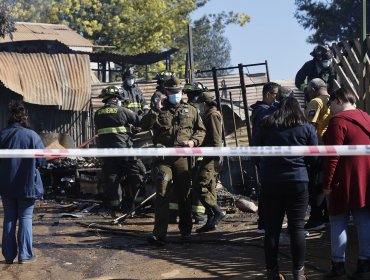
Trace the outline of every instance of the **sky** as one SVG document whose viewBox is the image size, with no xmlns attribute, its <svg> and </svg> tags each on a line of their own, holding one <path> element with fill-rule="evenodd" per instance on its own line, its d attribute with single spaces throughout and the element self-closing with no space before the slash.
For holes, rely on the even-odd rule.
<svg viewBox="0 0 370 280">
<path fill-rule="evenodd" d="M 267 60 L 271 80 L 294 80 L 296 73 L 306 61 L 312 58 L 309 54 L 315 46 L 307 43 L 306 41 L 308 37 L 312 32 L 304 29 L 298 23 L 294 16 L 295 10 L 294 0 L 211 0 L 204 6 L 193 12 L 191 16 L 193 20 L 200 18 L 204 14 L 233 11 L 246 13 L 250 18 L 250 22 L 243 27 L 233 24 L 226 27 L 225 35 L 229 40 L 231 44 L 231 66 L 236 66 L 240 63 L 245 64 L 262 63 Z M 249 70 L 253 73 L 254 69 Z"/>
</svg>

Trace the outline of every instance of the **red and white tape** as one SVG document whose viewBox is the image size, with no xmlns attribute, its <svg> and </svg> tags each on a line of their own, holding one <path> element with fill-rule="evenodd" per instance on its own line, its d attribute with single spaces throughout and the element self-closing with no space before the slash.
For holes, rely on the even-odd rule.
<svg viewBox="0 0 370 280">
<path fill-rule="evenodd" d="M 0 149 L 0 158 L 22 158 L 77 157 L 112 157 L 135 156 L 143 157 L 162 156 L 244 156 L 248 157 L 261 156 L 347 156 L 370 155 L 370 145 L 342 145 L 340 146 L 270 146 L 252 147 L 248 146 L 236 147 L 206 147 L 184 148 L 122 148 L 66 149 Z"/>
</svg>

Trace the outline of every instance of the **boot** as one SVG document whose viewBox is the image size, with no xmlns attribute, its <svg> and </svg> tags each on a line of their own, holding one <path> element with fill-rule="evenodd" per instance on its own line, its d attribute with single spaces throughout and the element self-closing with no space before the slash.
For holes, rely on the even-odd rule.
<svg viewBox="0 0 370 280">
<path fill-rule="evenodd" d="M 325 273 L 323 278 L 326 279 L 341 279 L 339 278 L 346 275 L 344 264 L 344 262 L 333 262 L 332 260 L 332 264 L 331 269 L 329 272 Z"/>
<path fill-rule="evenodd" d="M 286 280 L 286 279 L 283 274 L 280 273 L 277 267 L 273 269 L 267 269 L 267 280 Z"/>
<path fill-rule="evenodd" d="M 358 279 L 356 280 L 362 279 L 360 280 L 370 279 L 370 259 L 366 260 L 360 260 L 359 258 L 355 272 L 350 275 L 349 274 L 349 279 Z"/>
<path fill-rule="evenodd" d="M 207 217 L 207 222 L 201 227 L 197 229 L 196 228 L 196 233 L 202 233 L 212 231 L 216 229 L 215 224 L 214 226 L 213 221 L 214 217 L 213 214 L 209 214 L 207 215 L 208 219 Z"/>
<path fill-rule="evenodd" d="M 307 278 L 304 271 L 304 267 L 300 268 L 302 269 L 297 270 L 293 270 L 293 280 L 307 280 Z"/>
<path fill-rule="evenodd" d="M 222 211 L 220 207 L 217 205 L 212 207 L 212 211 L 214 214 L 212 222 L 212 224 L 214 227 L 218 227 L 217 226 L 220 222 L 226 218 L 226 213 Z"/>
</svg>

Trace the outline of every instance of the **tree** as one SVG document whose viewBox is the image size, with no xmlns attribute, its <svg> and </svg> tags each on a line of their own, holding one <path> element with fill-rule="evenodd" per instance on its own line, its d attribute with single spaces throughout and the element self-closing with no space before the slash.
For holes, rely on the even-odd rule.
<svg viewBox="0 0 370 280">
<path fill-rule="evenodd" d="M 362 17 L 362 0 L 329 0 L 325 1 L 313 0 L 295 0 L 295 4 L 297 8 L 295 16 L 300 24 L 306 29 L 312 30 L 316 31 L 306 40 L 310 43 L 323 44 L 327 44 L 331 42 L 340 41 L 360 37 L 361 33 Z M 370 21 L 369 17 L 370 7 L 370 3 L 368 0 L 367 5 L 367 31 L 370 32 Z"/>
<path fill-rule="evenodd" d="M 12 34 L 15 30 L 15 22 L 13 13 L 14 5 L 14 1 L 12 0 L 4 0 L 0 2 L 0 35 L 3 39 L 8 33 L 12 39 Z"/>
<path fill-rule="evenodd" d="M 224 35 L 226 24 L 223 22 L 224 18 L 224 14 L 220 14 L 218 15 L 204 16 L 193 23 L 193 36 L 194 54 L 195 68 L 202 70 L 210 69 L 213 67 L 220 68 L 229 66 L 230 62 L 230 56 L 231 46 L 229 40 Z"/>
<path fill-rule="evenodd" d="M 190 13 L 196 9 L 206 4 L 209 0 L 18 0 L 17 9 L 18 20 L 51 23 L 61 23 L 67 25 L 97 45 L 106 45 L 115 46 L 117 52 L 132 55 L 153 51 L 158 52 L 164 49 L 173 47 L 181 49 L 173 58 L 173 70 L 184 69 L 184 59 L 187 45 L 186 41 L 187 27 L 190 21 Z M 244 14 L 230 13 L 223 16 L 224 24 L 233 23 L 242 25 L 248 20 Z"/>
</svg>

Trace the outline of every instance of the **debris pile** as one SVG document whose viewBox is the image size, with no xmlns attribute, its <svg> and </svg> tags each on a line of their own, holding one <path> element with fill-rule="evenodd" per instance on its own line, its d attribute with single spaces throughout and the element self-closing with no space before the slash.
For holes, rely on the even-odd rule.
<svg viewBox="0 0 370 280">
<path fill-rule="evenodd" d="M 47 163 L 46 168 L 47 169 L 70 169 L 91 168 L 97 168 L 101 167 L 101 163 L 98 158 L 92 157 L 87 158 L 81 157 L 70 158 L 66 157 L 67 158 L 59 158 L 51 160 Z"/>
</svg>

